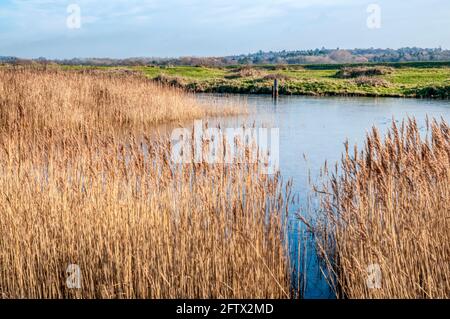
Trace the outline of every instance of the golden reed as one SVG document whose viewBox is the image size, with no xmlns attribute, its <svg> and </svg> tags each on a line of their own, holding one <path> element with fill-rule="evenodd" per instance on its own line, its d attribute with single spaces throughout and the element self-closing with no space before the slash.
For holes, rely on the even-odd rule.
<svg viewBox="0 0 450 319">
<path fill-rule="evenodd" d="M 414 118 L 410 119 L 399 126 L 394 122 L 383 140 L 375 127 L 368 136 L 363 151 L 350 151 L 347 144 L 341 163 L 329 177 L 322 192 L 322 214 L 316 225 L 318 246 L 330 275 L 330 280 L 339 297 L 356 298 L 450 298 L 450 128 L 444 120 L 427 122 L 426 129 L 420 130 Z"/>
<path fill-rule="evenodd" d="M 289 298 L 290 274 L 283 219 L 286 209 L 283 184 L 278 175 L 271 177 L 259 174 L 256 165 L 215 165 L 199 164 L 173 165 L 170 160 L 170 141 L 163 137 L 149 136 L 148 125 L 214 115 L 232 114 L 239 111 L 234 108 L 208 110 L 198 105 L 194 97 L 182 91 L 157 85 L 134 75 L 26 69 L 0 69 L 0 297 L 5 298 Z M 80 290 L 67 287 L 67 268 L 72 263 L 80 268 Z"/>
</svg>

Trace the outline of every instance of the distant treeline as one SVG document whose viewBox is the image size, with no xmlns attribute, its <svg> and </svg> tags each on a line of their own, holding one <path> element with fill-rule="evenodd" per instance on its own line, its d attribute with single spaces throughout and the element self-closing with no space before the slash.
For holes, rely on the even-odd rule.
<svg viewBox="0 0 450 319">
<path fill-rule="evenodd" d="M 113 66 L 128 66 L 163 65 L 168 66 L 172 65 L 199 66 L 215 66 L 277 64 L 328 64 L 351 63 L 366 63 L 421 62 L 450 61 L 450 50 L 446 50 L 439 48 L 425 48 L 407 47 L 398 49 L 353 49 L 349 50 L 339 49 L 327 49 L 325 48 L 310 50 L 267 52 L 260 51 L 256 53 L 221 57 L 191 57 L 165 58 L 143 57 L 122 59 L 100 58 L 77 58 L 61 60 L 50 60 L 43 58 L 28 60 L 12 57 L 4 57 L 0 56 L 0 63 L 14 63 L 18 64 L 35 63 L 52 63 L 68 65 Z"/>
</svg>

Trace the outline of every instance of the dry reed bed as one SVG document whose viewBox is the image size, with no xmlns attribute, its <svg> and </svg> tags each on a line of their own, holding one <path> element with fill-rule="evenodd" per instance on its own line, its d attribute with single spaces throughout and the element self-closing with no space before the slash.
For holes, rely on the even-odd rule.
<svg viewBox="0 0 450 319">
<path fill-rule="evenodd" d="M 0 234 L 0 298 L 206 298 L 289 298 L 289 265 L 286 253 L 285 228 L 282 222 L 286 209 L 283 183 L 278 176 L 270 177 L 260 174 L 256 165 L 241 165 L 231 166 L 202 164 L 174 166 L 170 161 L 170 143 L 163 137 L 155 139 L 141 129 L 144 123 L 156 123 L 163 119 L 168 103 L 178 107 L 168 113 L 176 119 L 194 114 L 205 115 L 204 111 L 198 111 L 191 97 L 180 91 L 161 87 L 133 78 L 124 78 L 23 70 L 0 72 Z M 78 264 L 81 270 L 81 289 L 68 289 L 66 269 L 69 264 Z"/>
<path fill-rule="evenodd" d="M 340 167 L 330 177 L 330 182 L 325 184 L 322 200 L 323 214 L 316 226 L 318 246 L 329 272 L 335 276 L 330 279 L 339 297 L 358 298 L 450 298 L 450 128 L 444 120 L 427 123 L 427 137 L 421 136 L 415 119 L 410 119 L 399 127 L 394 123 L 383 140 L 375 127 L 367 137 L 364 149 L 360 152 L 355 148 L 353 152 L 348 149 L 348 143 Z M 376 275 L 376 266 L 371 270 L 368 265 L 379 265 L 381 272 L 381 281 L 367 285 L 370 273 Z M 375 281 L 377 276 L 370 276 Z"/>
<path fill-rule="evenodd" d="M 60 69 L 24 68 L 0 68 L 0 106 L 2 126 L 12 124 L 24 117 L 29 123 L 32 131 L 47 127 L 51 129 L 78 129 L 106 131 L 115 131 L 119 128 L 132 128 L 142 130 L 152 125 L 170 122 L 175 122 L 211 116 L 224 116 L 245 113 L 246 109 L 241 105 L 231 105 L 207 107 L 199 103 L 193 95 L 179 89 L 166 87 L 153 82 L 144 77 L 132 73 L 73 71 L 64 71 Z M 9 111 L 12 107 L 16 112 Z"/>
</svg>

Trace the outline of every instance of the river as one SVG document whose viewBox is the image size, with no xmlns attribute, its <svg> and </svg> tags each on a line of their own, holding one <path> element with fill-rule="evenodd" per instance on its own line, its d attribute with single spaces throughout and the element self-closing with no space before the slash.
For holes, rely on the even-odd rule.
<svg viewBox="0 0 450 319">
<path fill-rule="evenodd" d="M 450 100 L 432 100 L 385 98 L 327 97 L 281 96 L 275 103 L 270 96 L 254 95 L 238 95 L 226 96 L 214 95 L 213 99 L 245 101 L 251 110 L 249 116 L 239 116 L 216 119 L 210 121 L 212 127 L 217 122 L 221 122 L 221 127 L 239 127 L 243 124 L 279 128 L 279 163 L 280 171 L 285 180 L 293 178 L 293 192 L 299 197 L 299 202 L 291 207 L 292 217 L 298 212 L 306 209 L 309 194 L 311 194 L 311 185 L 308 179 L 309 175 L 313 182 L 317 180 L 320 171 L 326 160 L 330 166 L 339 160 L 344 149 L 344 143 L 347 139 L 352 147 L 356 142 L 359 147 L 363 146 L 366 133 L 375 125 L 383 134 L 391 126 L 392 120 L 400 122 L 408 117 L 414 116 L 417 120 L 420 130 L 425 133 L 426 129 L 425 124 L 426 117 L 433 118 L 444 118 L 448 123 L 450 119 Z M 306 276 L 306 284 L 303 297 L 308 298 L 333 298 L 333 294 L 320 271 L 318 262 L 313 250 L 314 244 L 306 246 L 307 263 L 301 266 L 302 277 Z M 308 236 L 296 227 L 292 227 L 289 234 L 291 255 L 293 261 L 297 260 L 298 246 L 298 236 Z M 211 99 L 211 95 L 200 95 L 207 101 Z"/>
</svg>

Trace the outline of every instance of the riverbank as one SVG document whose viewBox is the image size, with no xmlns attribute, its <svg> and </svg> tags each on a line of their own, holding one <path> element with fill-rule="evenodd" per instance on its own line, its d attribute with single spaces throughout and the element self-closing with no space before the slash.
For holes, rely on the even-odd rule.
<svg viewBox="0 0 450 319">
<path fill-rule="evenodd" d="M 140 67 L 136 68 L 150 78 L 157 81 L 200 93 L 271 94 L 274 79 L 279 78 L 281 95 L 339 96 L 399 97 L 422 98 L 435 98 L 448 99 L 450 95 L 450 63 L 442 62 L 440 63 L 402 63 L 327 65 L 282 65 L 240 66 L 220 68 L 202 67 L 187 67 L 183 66 L 175 67 Z M 350 70 L 347 75 L 345 70 Z"/>
</svg>

